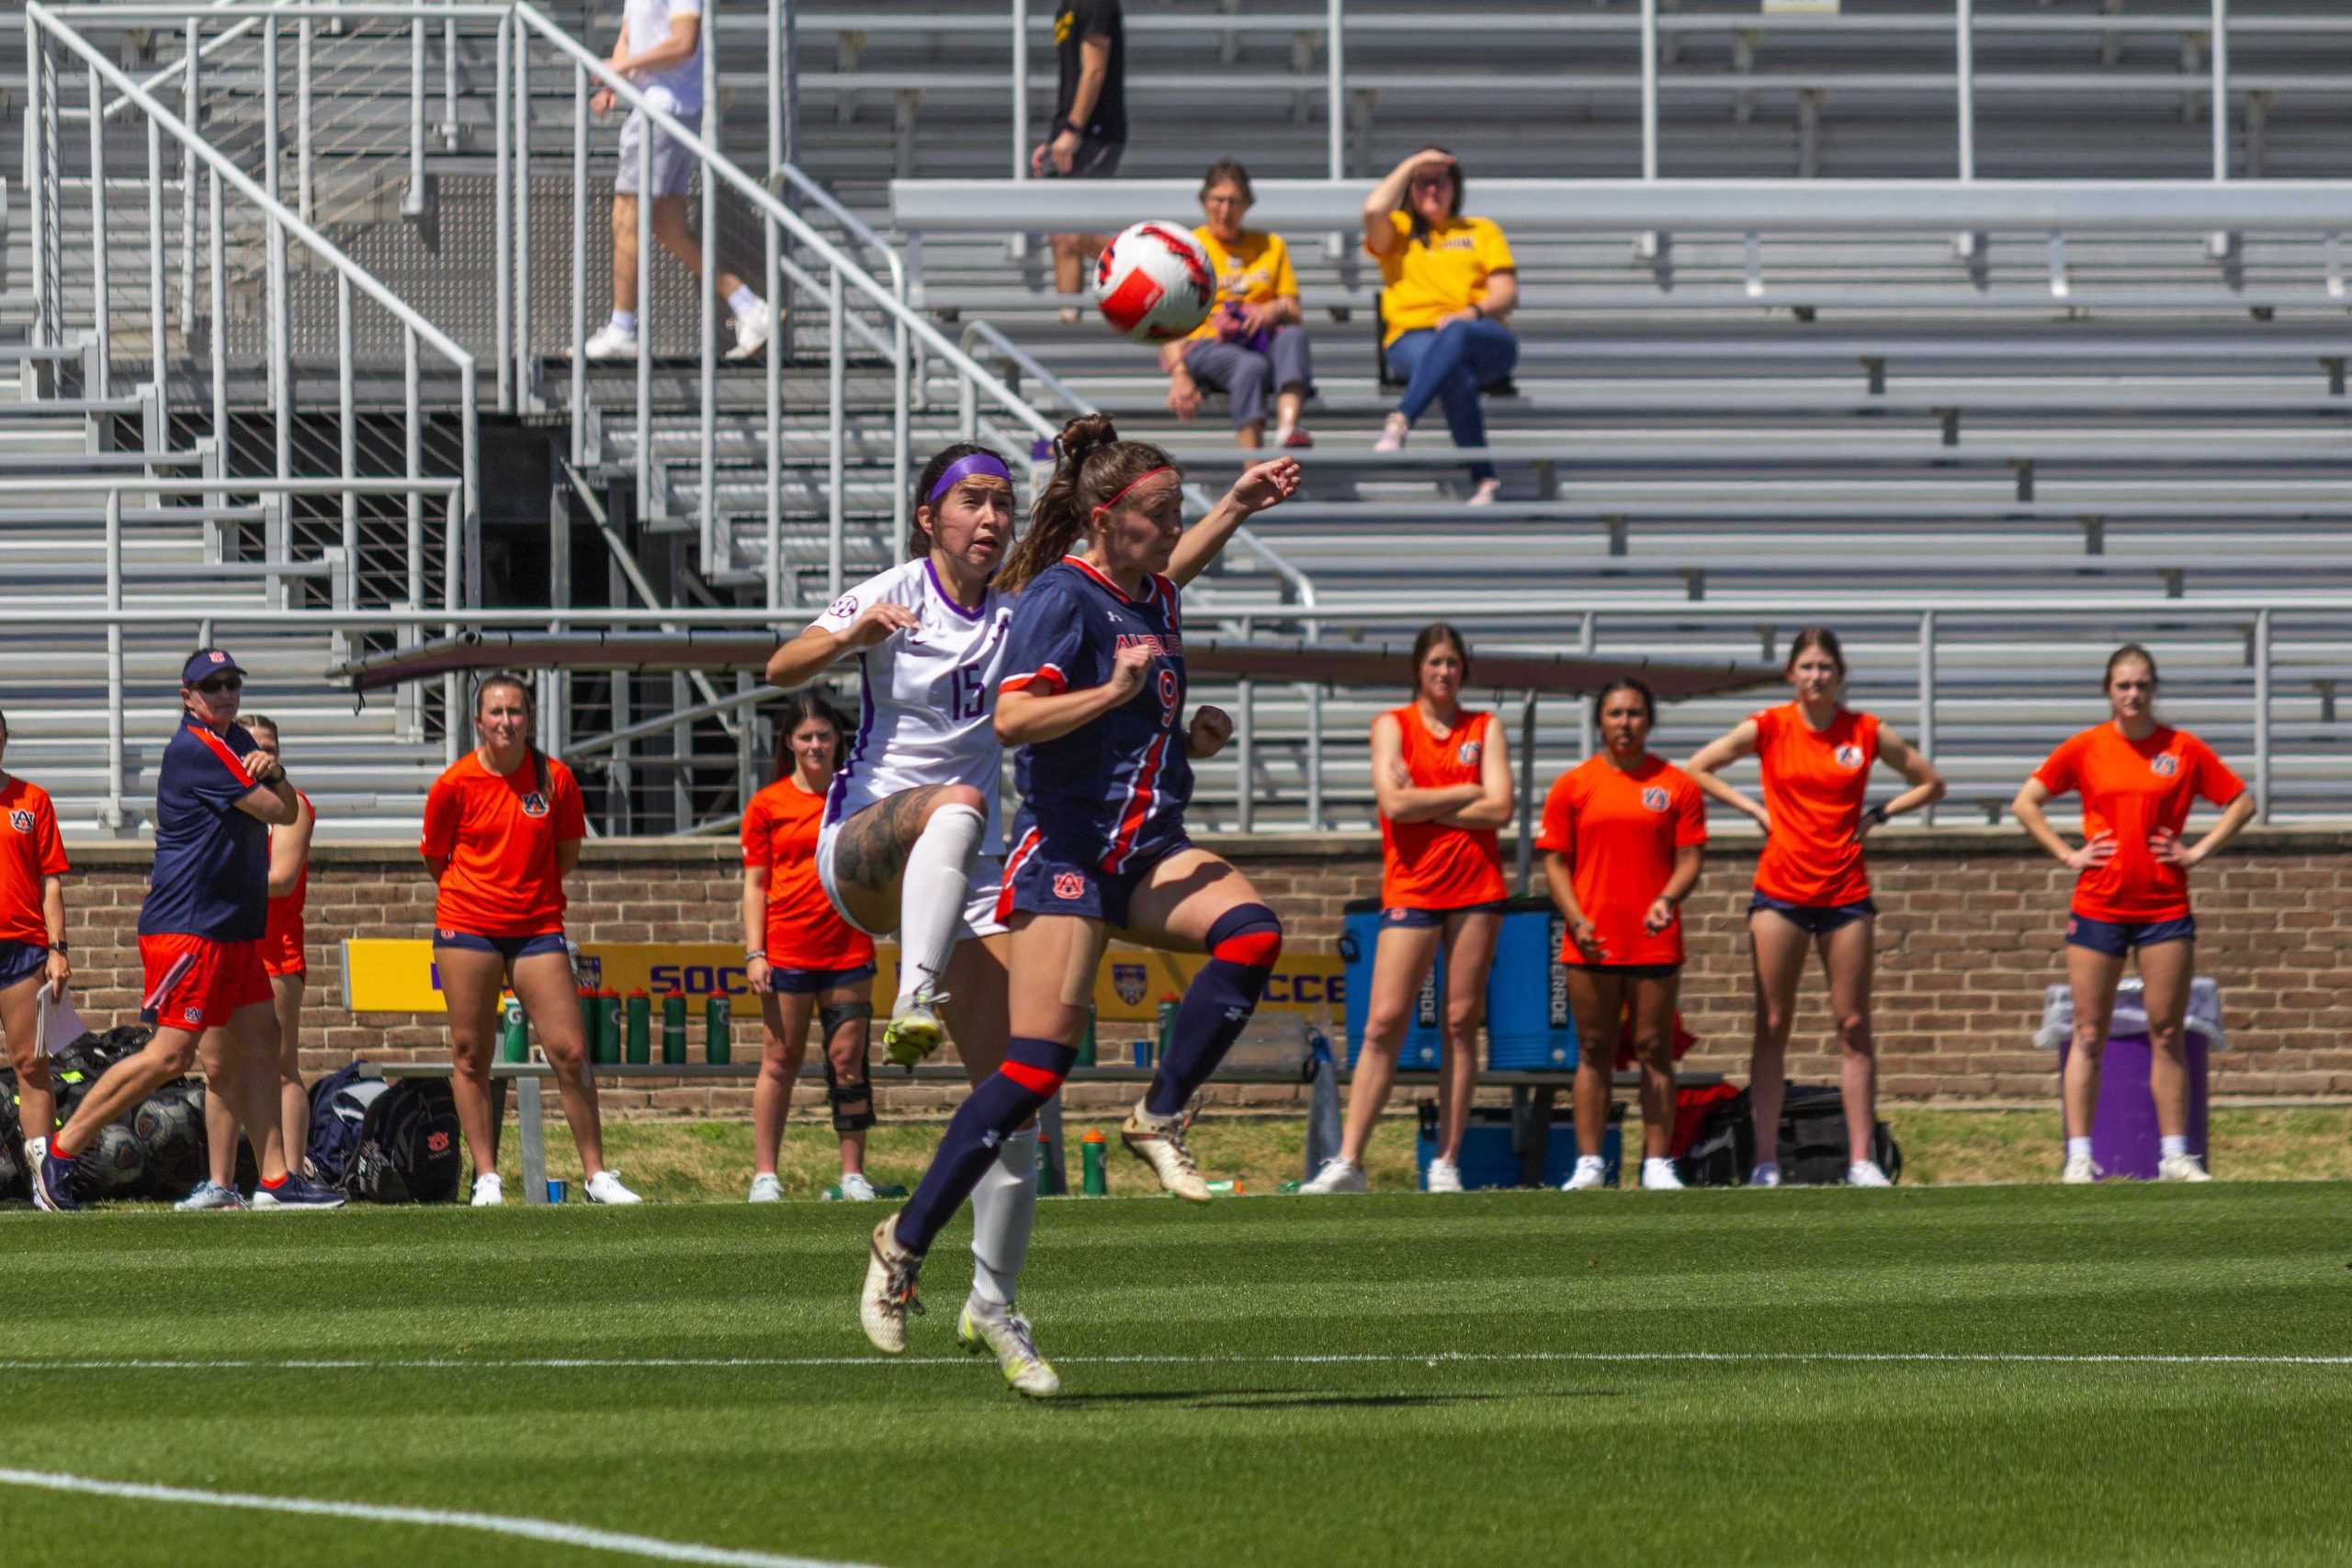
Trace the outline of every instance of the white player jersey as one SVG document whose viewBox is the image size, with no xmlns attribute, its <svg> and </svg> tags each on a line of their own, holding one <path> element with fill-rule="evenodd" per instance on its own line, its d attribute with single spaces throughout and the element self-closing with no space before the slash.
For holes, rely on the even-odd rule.
<svg viewBox="0 0 2352 1568">
<path fill-rule="evenodd" d="M 988 805 L 983 851 L 1001 853 L 1003 837 L 999 803 L 1003 750 L 992 727 L 995 701 L 1013 601 L 991 586 L 978 607 L 960 605 L 944 591 L 927 556 L 903 563 L 853 587 L 812 624 L 839 635 L 873 604 L 887 601 L 909 606 L 921 618 L 917 627 L 900 631 L 858 654 L 862 712 L 829 795 L 826 821 L 836 823 L 894 794 L 914 787 L 960 784 L 980 790 Z"/>
</svg>

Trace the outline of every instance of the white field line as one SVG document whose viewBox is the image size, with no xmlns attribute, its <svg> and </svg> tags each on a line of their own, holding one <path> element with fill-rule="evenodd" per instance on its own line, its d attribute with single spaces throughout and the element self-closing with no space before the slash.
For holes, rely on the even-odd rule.
<svg viewBox="0 0 2352 1568">
<path fill-rule="evenodd" d="M 1476 1352 L 1443 1350 L 1422 1353 L 1349 1353 L 1249 1356 L 1125 1355 L 1057 1357 L 1057 1365 L 1129 1366 L 1439 1365 L 1487 1363 L 1951 1364 L 2352 1367 L 2352 1354 L 2222 1354 L 1996 1352 L 1539 1351 Z M 985 1366 L 967 1357 L 657 1357 L 469 1359 L 0 1359 L 0 1372 L 143 1371 L 461 1371 L 679 1370 L 960 1367 Z"/>
<path fill-rule="evenodd" d="M 741 1568 L 858 1568 L 855 1564 L 682 1542 L 526 1517 L 336 1501 L 219 1492 L 155 1484 L 118 1482 L 63 1473 L 0 1468 L 0 1484 L 142 1502 L 360 1520 L 367 1522 L 472 1530 L 582 1550 L 624 1553 L 655 1560 Z"/>
</svg>

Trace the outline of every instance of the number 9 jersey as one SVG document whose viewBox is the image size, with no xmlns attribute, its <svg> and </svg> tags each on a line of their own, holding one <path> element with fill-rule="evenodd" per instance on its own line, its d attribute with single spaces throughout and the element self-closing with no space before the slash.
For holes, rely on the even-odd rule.
<svg viewBox="0 0 2352 1568">
<path fill-rule="evenodd" d="M 1015 774 L 1024 802 L 1016 827 L 1016 855 L 1022 854 L 1033 834 L 1041 835 L 1049 858 L 1110 874 L 1143 868 L 1186 842 L 1183 817 L 1193 784 L 1183 718 L 1186 683 L 1177 588 L 1162 575 L 1146 578 L 1142 597 L 1130 599 L 1113 581 L 1076 556 L 1067 556 L 1026 585 L 1016 601 L 1001 690 L 1055 694 L 1108 684 L 1118 649 L 1141 645 L 1155 654 L 1141 690 L 1130 700 L 1058 739 L 1019 749 Z"/>
</svg>

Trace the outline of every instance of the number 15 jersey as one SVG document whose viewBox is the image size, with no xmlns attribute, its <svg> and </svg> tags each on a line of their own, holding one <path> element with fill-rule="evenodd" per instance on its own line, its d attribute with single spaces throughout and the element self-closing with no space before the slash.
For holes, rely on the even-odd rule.
<svg viewBox="0 0 2352 1568">
<path fill-rule="evenodd" d="M 824 818 L 828 825 L 843 821 L 873 804 L 908 788 L 966 784 L 980 792 L 987 802 L 983 852 L 1000 852 L 1004 840 L 999 805 L 1003 752 L 993 728 L 994 698 L 1005 661 L 1013 600 L 989 587 L 978 605 L 961 605 L 945 591 L 927 556 L 902 563 L 850 589 L 812 623 L 838 636 L 876 602 L 901 604 L 918 615 L 919 624 L 856 654 L 862 710 L 832 781 Z"/>
<path fill-rule="evenodd" d="M 1107 684 L 1118 649 L 1139 645 L 1153 653 L 1142 687 L 1131 699 L 1056 740 L 1022 748 L 1016 755 L 1016 779 L 1023 797 L 1023 824 L 1034 822 L 1059 858 L 1082 861 L 1108 873 L 1146 865 L 1186 841 L 1183 818 L 1193 783 L 1182 716 L 1187 686 L 1177 588 L 1166 576 L 1148 576 L 1141 597 L 1132 598 L 1080 557 L 1067 556 L 1026 585 L 1019 598 L 1002 689 L 1051 694 Z"/>
</svg>

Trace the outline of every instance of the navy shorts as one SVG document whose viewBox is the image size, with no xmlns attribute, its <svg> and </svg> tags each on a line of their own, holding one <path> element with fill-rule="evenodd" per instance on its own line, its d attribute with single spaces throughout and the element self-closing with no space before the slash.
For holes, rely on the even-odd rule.
<svg viewBox="0 0 2352 1568">
<path fill-rule="evenodd" d="M 1565 966 L 1598 976 L 1630 980 L 1652 980 L 1668 978 L 1677 975 L 1682 966 L 1679 964 L 1572 964 Z"/>
<path fill-rule="evenodd" d="M 1103 872 L 1096 861 L 1059 853 L 1053 843 L 1037 834 L 1025 837 L 1007 862 L 1003 891 L 999 903 L 999 919 L 1008 919 L 1012 913 L 1077 916 L 1124 928 L 1127 923 L 1132 893 L 1160 861 L 1191 846 L 1181 839 L 1149 856 L 1139 856 L 1119 872 Z"/>
<path fill-rule="evenodd" d="M 1484 913 L 1500 914 L 1506 911 L 1507 904 L 1501 900 L 1441 909 L 1397 906 L 1385 908 L 1382 912 L 1383 926 L 1419 929 L 1441 927 L 1451 915 Z"/>
<path fill-rule="evenodd" d="M 872 979 L 877 972 L 875 964 L 868 964 L 846 968 L 798 968 L 771 967 L 770 987 L 774 992 L 798 995 L 808 995 Z"/>
<path fill-rule="evenodd" d="M 530 935 L 490 935 L 436 928 L 434 933 L 434 945 L 468 951 L 499 953 L 509 964 L 521 959 L 547 953 L 566 954 L 568 950 L 564 934 L 560 931 Z"/>
<path fill-rule="evenodd" d="M 2066 944 L 2079 946 L 2119 959 L 2142 947 L 2175 942 L 2193 942 L 2197 936 L 2194 916 L 2150 922 L 2119 922 L 2099 920 L 2071 914 L 2066 928 Z"/>
<path fill-rule="evenodd" d="M 46 945 L 14 942 L 0 942 L 0 989 L 11 987 L 44 973 L 48 955 Z"/>
<path fill-rule="evenodd" d="M 1824 936 L 1857 920 L 1875 916 L 1878 911 L 1873 900 L 1865 898 L 1839 905 L 1802 906 L 1758 893 L 1753 896 L 1748 913 L 1769 911 L 1782 917 L 1814 937 Z"/>
</svg>

